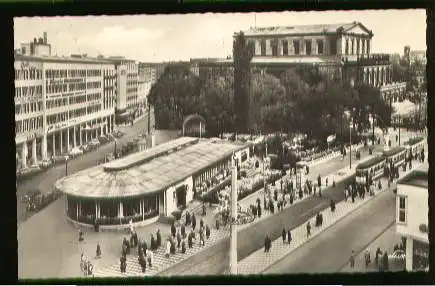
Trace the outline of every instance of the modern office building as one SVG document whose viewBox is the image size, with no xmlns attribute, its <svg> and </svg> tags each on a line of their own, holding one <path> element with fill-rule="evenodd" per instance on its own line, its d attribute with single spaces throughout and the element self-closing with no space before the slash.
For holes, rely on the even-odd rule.
<svg viewBox="0 0 435 286">
<path fill-rule="evenodd" d="M 167 216 L 177 209 L 184 207 L 193 199 L 196 189 L 212 178 L 219 176 L 228 177 L 231 161 L 234 155 L 236 160 L 244 161 L 249 157 L 249 146 L 223 141 L 218 142 L 190 137 L 182 137 L 120 159 L 82 171 L 60 179 L 55 184 L 56 189 L 66 194 L 66 213 L 69 220 L 82 225 L 92 225 L 95 219 L 99 219 L 102 227 L 112 228 L 123 227 L 131 220 L 136 224 L 147 224 L 156 220 L 160 215 Z"/>
<path fill-rule="evenodd" d="M 117 80 L 116 87 L 116 106 L 115 111 L 117 119 L 123 117 L 127 114 L 133 114 L 137 111 L 139 106 L 138 97 L 138 65 L 136 61 L 127 59 L 123 57 L 109 57 L 104 60 L 111 62 L 115 65 L 116 71 Z"/>
<path fill-rule="evenodd" d="M 427 164 L 422 167 L 413 171 L 398 181 L 397 186 L 396 213 L 396 232 L 406 238 L 406 270 L 411 271 L 428 269 L 429 263 L 429 250 L 428 223 L 429 219 L 428 196 L 428 166 Z"/>
<path fill-rule="evenodd" d="M 23 44 L 20 53 L 15 55 L 14 67 L 15 71 L 15 107 L 17 158 L 18 168 L 24 168 L 30 165 L 36 165 L 40 159 L 45 159 L 66 153 L 73 147 L 81 145 L 102 134 L 110 133 L 113 129 L 115 100 L 115 66 L 110 62 L 81 56 L 69 57 L 54 57 L 50 55 L 51 47 L 47 42 L 47 37 L 44 33 L 44 39 L 28 44 Z M 31 152 L 27 151 L 31 144 Z"/>
</svg>

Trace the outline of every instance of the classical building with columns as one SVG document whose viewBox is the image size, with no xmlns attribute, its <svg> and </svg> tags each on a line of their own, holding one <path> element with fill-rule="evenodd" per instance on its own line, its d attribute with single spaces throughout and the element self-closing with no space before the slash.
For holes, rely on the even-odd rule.
<svg viewBox="0 0 435 286">
<path fill-rule="evenodd" d="M 231 161 L 234 155 L 239 160 L 249 158 L 249 146 L 225 141 L 215 141 L 190 137 L 182 137 L 153 147 L 114 161 L 72 174 L 57 181 L 54 185 L 55 189 L 66 194 L 65 201 L 67 218 L 74 223 L 84 225 L 92 225 L 95 219 L 99 219 L 101 227 L 112 228 L 125 227 L 131 219 L 135 224 L 143 225 L 153 222 L 161 215 L 166 216 L 178 209 L 184 207 L 193 199 L 196 189 L 204 183 L 215 177 L 228 177 Z"/>
<path fill-rule="evenodd" d="M 37 165 L 39 160 L 65 154 L 73 147 L 80 146 L 101 135 L 109 133 L 113 130 L 114 118 L 116 75 L 115 67 L 113 63 L 103 60 L 89 58 L 85 56 L 65 57 L 54 57 L 47 55 L 36 55 L 16 54 L 14 66 L 15 72 L 15 113 L 16 127 L 17 165 L 24 168 L 30 165 Z M 31 152 L 28 151 L 30 145 Z"/>
</svg>

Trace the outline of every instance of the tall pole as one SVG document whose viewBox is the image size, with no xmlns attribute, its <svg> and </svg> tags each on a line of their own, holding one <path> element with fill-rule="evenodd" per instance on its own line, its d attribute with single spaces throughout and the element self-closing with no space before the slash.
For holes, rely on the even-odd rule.
<svg viewBox="0 0 435 286">
<path fill-rule="evenodd" d="M 230 256 L 230 273 L 233 275 L 237 275 L 238 270 L 237 262 L 238 264 L 237 257 L 237 226 L 236 222 L 237 216 L 237 170 L 235 154 L 233 156 L 232 168 L 232 172 L 231 203 L 231 233 Z"/>
<path fill-rule="evenodd" d="M 401 137 L 400 124 L 401 116 L 400 118 L 400 113 L 398 114 L 399 124 L 398 139 L 399 147 L 401 144 Z"/>
<path fill-rule="evenodd" d="M 150 105 L 148 102 L 148 135 L 150 135 L 151 123 L 150 125 L 151 116 L 151 112 Z"/>
<path fill-rule="evenodd" d="M 372 146 L 376 145 L 375 144 L 375 137 L 374 133 L 375 125 L 375 119 L 374 108 L 372 104 Z"/>
<path fill-rule="evenodd" d="M 351 170 L 352 166 L 352 122 L 349 126 L 349 131 L 350 145 L 349 160 L 350 165 L 349 165 Z"/>
<path fill-rule="evenodd" d="M 343 114 L 341 108 L 340 111 L 340 123 L 341 127 L 340 125 L 341 129 L 341 151 L 344 152 L 344 143 L 343 128 Z"/>
</svg>

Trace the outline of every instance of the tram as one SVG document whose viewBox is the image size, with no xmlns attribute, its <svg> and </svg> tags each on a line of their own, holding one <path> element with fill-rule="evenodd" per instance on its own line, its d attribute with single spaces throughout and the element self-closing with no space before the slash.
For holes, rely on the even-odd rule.
<svg viewBox="0 0 435 286">
<path fill-rule="evenodd" d="M 421 137 L 417 137 L 409 139 L 407 142 L 406 142 L 403 144 L 407 150 L 407 156 L 410 156 L 412 153 L 412 157 L 415 158 L 419 155 L 424 148 L 425 140 L 425 138 Z"/>
<path fill-rule="evenodd" d="M 402 166 L 406 163 L 405 158 L 406 160 L 406 155 L 407 149 L 404 147 L 400 146 L 396 146 L 396 147 L 389 149 L 391 150 L 384 151 L 382 155 L 386 160 L 386 162 L 387 166 L 400 167 Z"/>
<path fill-rule="evenodd" d="M 382 155 L 374 155 L 365 160 L 357 165 L 356 170 L 356 183 L 359 184 L 364 185 L 368 183 L 370 176 L 374 180 L 379 178 L 384 175 L 384 169 L 386 162 L 386 158 Z"/>
</svg>

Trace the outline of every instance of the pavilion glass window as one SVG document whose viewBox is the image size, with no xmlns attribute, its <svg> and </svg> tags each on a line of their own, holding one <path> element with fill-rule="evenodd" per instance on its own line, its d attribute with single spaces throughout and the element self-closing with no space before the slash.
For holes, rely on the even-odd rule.
<svg viewBox="0 0 435 286">
<path fill-rule="evenodd" d="M 323 54 L 324 52 L 324 44 L 323 40 L 319 39 L 315 42 L 317 42 L 317 53 L 319 54 Z"/>
<path fill-rule="evenodd" d="M 140 214 L 140 202 L 141 200 L 137 198 L 133 198 L 135 199 L 127 199 L 123 201 L 123 206 L 124 216 L 136 216 Z"/>
<path fill-rule="evenodd" d="M 261 48 L 261 56 L 266 56 L 266 42 L 265 40 L 261 40 L 260 44 Z"/>
<path fill-rule="evenodd" d="M 100 218 L 115 218 L 118 216 L 118 212 L 119 202 L 112 200 L 102 200 L 98 203 L 100 203 Z"/>
<path fill-rule="evenodd" d="M 95 217 L 95 202 L 93 201 L 89 201 L 84 200 L 81 204 L 81 214 L 82 216 L 91 217 Z"/>
</svg>

